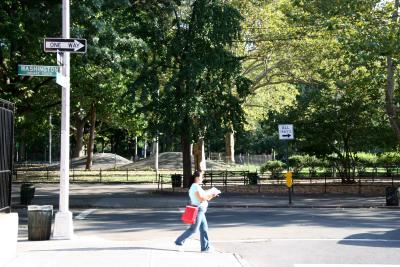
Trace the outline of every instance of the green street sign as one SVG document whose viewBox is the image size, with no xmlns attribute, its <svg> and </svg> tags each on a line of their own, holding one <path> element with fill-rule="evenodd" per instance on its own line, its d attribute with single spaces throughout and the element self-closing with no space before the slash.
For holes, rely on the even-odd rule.
<svg viewBox="0 0 400 267">
<path fill-rule="evenodd" d="M 58 71 L 59 73 L 59 66 L 51 66 L 33 65 L 18 65 L 18 75 L 23 76 L 39 76 L 56 77 L 57 73 Z"/>
</svg>

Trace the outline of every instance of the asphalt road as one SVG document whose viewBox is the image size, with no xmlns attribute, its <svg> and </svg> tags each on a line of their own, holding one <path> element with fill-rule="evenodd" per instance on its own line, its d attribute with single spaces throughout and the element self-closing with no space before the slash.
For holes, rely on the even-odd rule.
<svg viewBox="0 0 400 267">
<path fill-rule="evenodd" d="M 210 208 L 207 215 L 210 229 L 210 237 L 217 251 L 226 252 L 234 252 L 242 256 L 247 266 L 260 267 L 291 267 L 300 264 L 341 264 L 361 264 L 365 266 L 372 264 L 400 264 L 400 210 L 382 209 L 352 209 L 334 208 L 318 209 L 300 208 L 294 209 L 272 208 Z M 94 209 L 74 209 L 74 225 L 75 233 L 80 236 L 93 236 L 111 240 L 128 241 L 137 240 L 170 239 L 171 243 L 187 227 L 179 221 L 181 211 L 175 208 L 165 209 Z M 26 239 L 26 216 L 24 210 L 20 210 L 20 239 Z M 193 238 L 198 239 L 198 235 Z"/>
</svg>

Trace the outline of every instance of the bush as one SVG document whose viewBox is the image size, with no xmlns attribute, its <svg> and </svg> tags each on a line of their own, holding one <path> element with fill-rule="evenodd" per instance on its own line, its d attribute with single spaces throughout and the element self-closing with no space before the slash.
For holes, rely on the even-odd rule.
<svg viewBox="0 0 400 267">
<path fill-rule="evenodd" d="M 280 175 L 285 168 L 286 168 L 286 164 L 281 161 L 277 160 L 270 160 L 272 161 L 267 161 L 260 169 L 261 172 L 263 173 L 267 171 L 269 171 L 271 174 L 271 178 L 277 178 L 279 173 Z"/>
<path fill-rule="evenodd" d="M 306 158 L 307 156 L 298 155 L 294 155 L 294 156 L 289 157 L 289 165 L 292 169 L 294 173 L 299 173 L 306 165 Z"/>
<path fill-rule="evenodd" d="M 387 167 L 400 164 L 400 153 L 396 152 L 388 152 L 381 155 L 377 158 L 377 164 L 383 166 Z"/>
<path fill-rule="evenodd" d="M 357 169 L 359 175 L 364 175 L 366 168 L 376 166 L 378 157 L 374 154 L 361 152 L 362 153 L 357 153 L 355 156 L 355 165 Z"/>
</svg>

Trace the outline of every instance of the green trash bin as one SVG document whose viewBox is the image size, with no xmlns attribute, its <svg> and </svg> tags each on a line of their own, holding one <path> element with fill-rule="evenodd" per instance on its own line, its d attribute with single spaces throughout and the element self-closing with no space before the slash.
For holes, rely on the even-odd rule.
<svg viewBox="0 0 400 267">
<path fill-rule="evenodd" d="M 260 178 L 257 172 L 253 173 L 251 172 L 247 174 L 248 181 L 249 185 L 257 185 L 258 183 L 258 181 Z"/>
<path fill-rule="evenodd" d="M 24 205 L 29 205 L 31 204 L 34 197 L 35 191 L 35 187 L 33 184 L 29 183 L 25 183 L 21 185 L 20 192 L 20 203 Z"/>
<path fill-rule="evenodd" d="M 28 208 L 28 240 L 35 241 L 46 240 L 50 239 L 52 223 L 53 213 L 53 205 L 29 205 Z"/>
<path fill-rule="evenodd" d="M 182 175 L 178 174 L 173 174 L 172 176 L 171 174 L 171 179 L 172 187 L 181 187 L 182 183 Z"/>
<path fill-rule="evenodd" d="M 391 187 L 387 187 L 385 188 L 386 202 L 386 206 L 399 206 L 399 202 L 398 193 L 397 194 L 398 189 L 396 187 L 392 186 Z"/>
</svg>

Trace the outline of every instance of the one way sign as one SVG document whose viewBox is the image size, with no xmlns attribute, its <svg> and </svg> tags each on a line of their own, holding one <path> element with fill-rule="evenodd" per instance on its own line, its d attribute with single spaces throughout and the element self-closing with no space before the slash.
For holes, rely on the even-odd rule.
<svg viewBox="0 0 400 267">
<path fill-rule="evenodd" d="M 292 140 L 294 139 L 293 124 L 280 124 L 279 126 L 278 124 L 279 135 L 279 139 L 282 140 Z"/>
<path fill-rule="evenodd" d="M 45 38 L 44 41 L 44 51 L 47 52 L 61 52 L 82 53 L 86 53 L 87 49 L 87 43 L 86 39 L 79 39 L 71 38 L 73 39 L 55 38 Z"/>
</svg>

